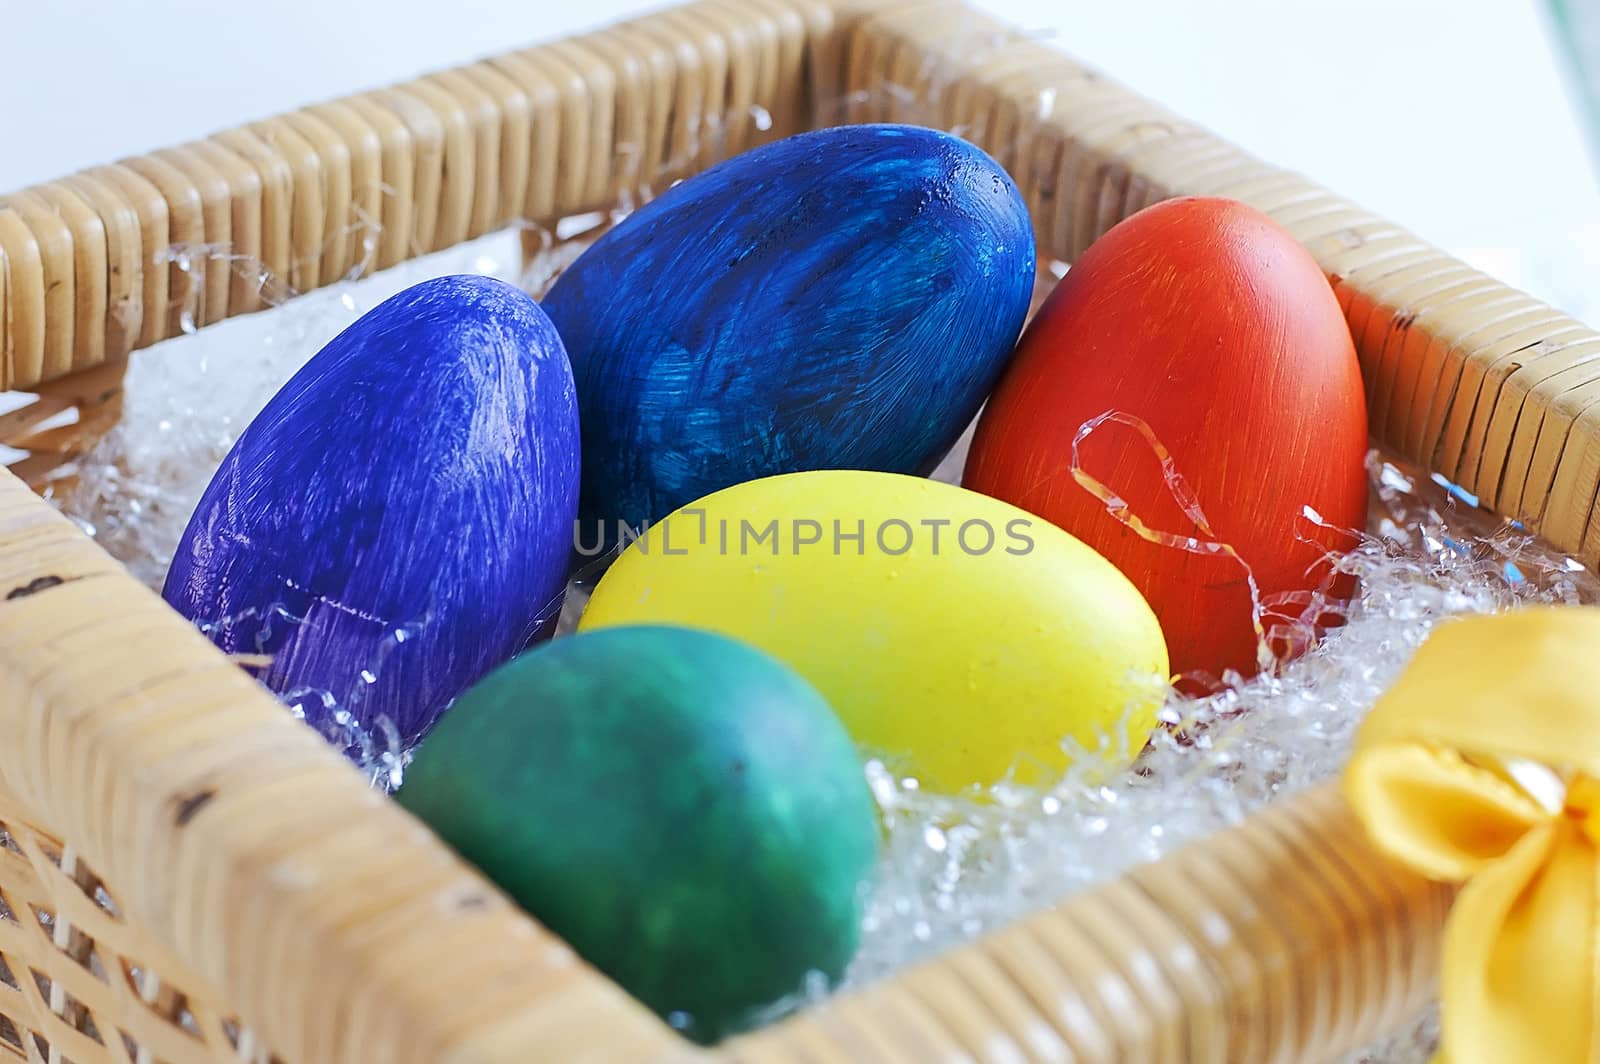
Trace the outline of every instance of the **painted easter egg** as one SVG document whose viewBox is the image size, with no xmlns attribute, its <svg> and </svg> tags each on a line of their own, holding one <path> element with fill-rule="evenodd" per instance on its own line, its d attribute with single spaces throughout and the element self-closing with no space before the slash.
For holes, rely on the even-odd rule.
<svg viewBox="0 0 1600 1064">
<path fill-rule="evenodd" d="M 823 467 L 929 472 L 970 423 L 1011 351 L 1028 311 L 1034 278 L 1034 243 L 1026 207 L 1010 178 L 991 158 L 962 140 L 928 128 L 878 125 L 824 129 L 759 147 L 680 183 L 627 218 L 578 257 L 543 300 L 572 357 L 579 395 L 585 459 L 581 511 L 587 534 L 615 539 L 619 521 L 636 528 L 714 490 L 763 476 Z"/>
<path fill-rule="evenodd" d="M 1134 580 L 1161 619 L 1176 672 L 1257 671 L 1259 641 L 1246 567 L 1259 588 L 1267 644 L 1280 651 L 1306 643 L 1322 612 L 1310 595 L 1331 577 L 1326 555 L 1353 543 L 1341 530 L 1364 529 L 1367 497 L 1365 403 L 1357 355 L 1336 298 L 1315 260 L 1268 216 L 1235 201 L 1190 198 L 1153 205 L 1115 226 L 1089 248 L 1040 309 L 980 421 L 962 482 L 1056 523 L 1100 552 Z"/>
<path fill-rule="evenodd" d="M 767 654 L 713 634 L 668 627 L 628 627 L 558 639 L 503 666 L 465 694 L 420 749 L 397 798 L 592 964 L 693 1038 L 708 1042 L 765 1018 L 806 987 L 811 972 L 835 983 L 853 955 L 879 846 L 876 811 L 850 738 L 817 691 Z"/>
<path fill-rule="evenodd" d="M 1155 617 L 1131 583 L 1102 558 L 1064 532 L 1020 510 L 951 485 L 904 475 L 856 471 L 818 471 L 767 478 L 722 490 L 674 513 L 623 552 L 597 586 L 580 622 L 581 631 L 622 624 L 663 623 L 705 628 L 747 641 L 789 664 L 824 694 L 859 743 L 936 790 L 951 791 L 1004 778 L 1032 783 L 1058 773 L 1072 759 L 1064 740 L 1120 765 L 1142 748 L 1154 724 L 1167 676 L 1166 649 Z"/>
<path fill-rule="evenodd" d="M 406 745 L 420 737 L 456 694 L 552 627 L 562 599 L 578 491 L 578 430 L 574 388 L 561 340 L 535 302 L 520 290 L 488 278 L 457 275 L 421 282 L 374 307 L 325 346 L 279 391 L 244 431 L 203 494 L 177 549 L 163 592 L 168 603 L 204 628 L 224 651 L 259 657 L 261 682 L 303 709 L 309 722 L 331 734 L 345 720 L 370 730 L 392 726 Z"/>
</svg>

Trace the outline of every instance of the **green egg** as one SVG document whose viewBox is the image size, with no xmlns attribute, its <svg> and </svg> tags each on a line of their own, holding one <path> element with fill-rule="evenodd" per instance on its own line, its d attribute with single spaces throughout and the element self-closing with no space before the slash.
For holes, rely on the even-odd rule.
<svg viewBox="0 0 1600 1064">
<path fill-rule="evenodd" d="M 613 627 L 547 643 L 500 668 L 464 694 L 418 751 L 397 799 L 527 910 L 633 995 L 697 1041 L 710 1042 L 767 1019 L 818 976 L 835 984 L 853 956 L 879 846 L 877 814 L 854 747 L 829 706 L 811 686 L 772 657 L 726 637 L 687 628 Z"/>
</svg>

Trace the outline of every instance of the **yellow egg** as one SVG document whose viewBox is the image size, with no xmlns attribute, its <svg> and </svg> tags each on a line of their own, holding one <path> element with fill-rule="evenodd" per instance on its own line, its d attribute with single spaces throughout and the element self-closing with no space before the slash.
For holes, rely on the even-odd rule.
<svg viewBox="0 0 1600 1064">
<path fill-rule="evenodd" d="M 579 628 L 666 622 L 716 631 L 762 648 L 804 675 L 831 703 L 857 742 L 934 789 L 947 791 L 1011 777 L 1025 783 L 1049 778 L 1067 765 L 1064 737 L 1119 764 L 1137 754 L 1154 726 L 1167 676 L 1167 651 L 1156 617 L 1132 584 L 1106 560 L 1070 535 L 1017 508 L 952 485 L 897 474 L 818 470 L 751 481 L 715 493 L 677 511 L 629 546 L 598 583 Z"/>
</svg>

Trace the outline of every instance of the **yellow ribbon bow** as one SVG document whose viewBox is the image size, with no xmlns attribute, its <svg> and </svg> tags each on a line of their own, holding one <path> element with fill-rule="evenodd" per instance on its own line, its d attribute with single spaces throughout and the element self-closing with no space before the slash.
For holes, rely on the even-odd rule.
<svg viewBox="0 0 1600 1064">
<path fill-rule="evenodd" d="M 1543 607 L 1445 622 L 1437 629 L 1362 725 L 1343 781 L 1346 797 L 1381 851 L 1429 878 L 1463 884 L 1446 926 L 1441 983 L 1443 1060 L 1456 1064 L 1584 1064 L 1600 1059 L 1600 856 L 1600 609 Z"/>
</svg>

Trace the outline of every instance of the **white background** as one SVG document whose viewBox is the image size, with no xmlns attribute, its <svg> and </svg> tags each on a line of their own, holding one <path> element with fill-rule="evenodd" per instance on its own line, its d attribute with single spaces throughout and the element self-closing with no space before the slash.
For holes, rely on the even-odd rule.
<svg viewBox="0 0 1600 1064">
<path fill-rule="evenodd" d="M 1579 314 L 1600 307 L 1600 196 L 1538 0 L 977 0 L 1020 26 L 1051 35 L 1060 46 L 1274 162 L 1297 169 L 1513 283 Z M 600 24 L 654 6 L 629 0 L 324 0 L 0 0 L 0 191 L 289 109 Z"/>
</svg>

